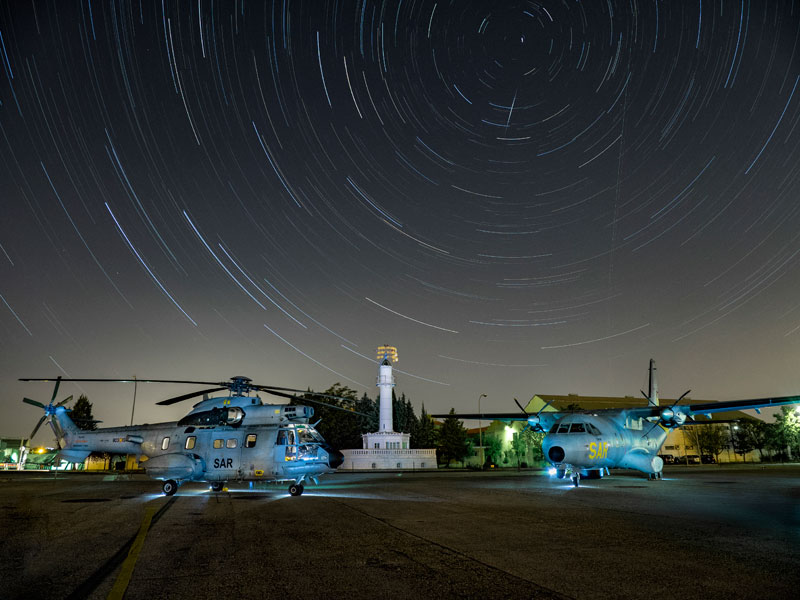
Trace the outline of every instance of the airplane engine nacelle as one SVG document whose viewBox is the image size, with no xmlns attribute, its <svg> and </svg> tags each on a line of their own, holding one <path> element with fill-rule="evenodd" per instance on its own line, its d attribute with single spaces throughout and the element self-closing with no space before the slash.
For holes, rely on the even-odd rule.
<svg viewBox="0 0 800 600">
<path fill-rule="evenodd" d="M 150 477 L 161 480 L 172 479 L 177 481 L 184 480 L 190 480 L 198 478 L 205 472 L 205 466 L 202 460 L 192 455 L 174 453 L 157 456 L 146 461 L 142 465 Z"/>
<path fill-rule="evenodd" d="M 637 470 L 648 474 L 653 473 L 661 472 L 663 468 L 663 460 L 658 456 L 648 454 L 641 452 L 632 451 L 626 454 L 622 459 L 617 466 L 623 468 L 627 468 Z"/>
<path fill-rule="evenodd" d="M 682 412 L 676 412 L 671 408 L 664 408 L 659 416 L 660 423 L 665 427 L 673 428 L 682 426 L 686 420 L 686 414 Z"/>
</svg>

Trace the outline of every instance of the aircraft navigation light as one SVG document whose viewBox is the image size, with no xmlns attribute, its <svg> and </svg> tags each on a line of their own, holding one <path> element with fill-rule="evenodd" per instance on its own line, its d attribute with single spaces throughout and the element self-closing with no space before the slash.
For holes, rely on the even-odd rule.
<svg viewBox="0 0 800 600">
<path fill-rule="evenodd" d="M 549 469 L 548 470 L 548 474 L 551 476 L 555 476 L 557 472 L 556 468 L 551 468 Z"/>
</svg>

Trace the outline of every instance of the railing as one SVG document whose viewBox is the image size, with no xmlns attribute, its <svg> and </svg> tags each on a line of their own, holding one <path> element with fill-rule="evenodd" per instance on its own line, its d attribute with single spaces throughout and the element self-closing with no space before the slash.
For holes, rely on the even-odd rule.
<svg viewBox="0 0 800 600">
<path fill-rule="evenodd" d="M 353 456 L 397 456 L 420 457 L 426 457 L 435 458 L 435 449 L 351 449 L 342 451 Z"/>
</svg>

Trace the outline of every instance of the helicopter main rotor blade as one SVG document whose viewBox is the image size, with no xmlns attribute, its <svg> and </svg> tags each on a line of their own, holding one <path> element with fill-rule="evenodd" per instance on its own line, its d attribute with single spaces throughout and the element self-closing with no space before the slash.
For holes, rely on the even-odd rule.
<svg viewBox="0 0 800 600">
<path fill-rule="evenodd" d="M 25 397 L 22 401 L 31 405 L 36 406 L 43 409 L 45 408 L 45 405 L 35 400 Z"/>
<path fill-rule="evenodd" d="M 202 390 L 174 397 L 164 400 L 157 402 L 156 404 L 161 406 L 170 405 L 189 399 L 206 394 L 211 393 L 218 391 L 227 390 L 229 387 L 217 387 Z"/>
<path fill-rule="evenodd" d="M 43 415 L 38 422 L 28 439 L 31 440 L 35 435 L 44 421 L 47 419 L 47 415 Z"/>
<path fill-rule="evenodd" d="M 73 395 L 71 395 L 69 396 L 57 404 L 56 407 L 59 407 L 64 405 L 69 402 L 73 399 Z"/>
<path fill-rule="evenodd" d="M 58 392 L 62 378 L 59 376 L 56 380 L 56 381 L 50 403 L 51 404 L 54 402 Z"/>
<path fill-rule="evenodd" d="M 131 378 L 125 379 L 103 378 L 59 378 L 60 381 L 71 382 L 98 382 L 121 383 L 170 383 L 185 384 L 208 385 L 228 385 L 227 382 L 194 381 L 174 380 L 135 379 Z M 40 382 L 51 382 L 57 380 L 50 378 L 20 378 L 19 381 Z"/>
</svg>

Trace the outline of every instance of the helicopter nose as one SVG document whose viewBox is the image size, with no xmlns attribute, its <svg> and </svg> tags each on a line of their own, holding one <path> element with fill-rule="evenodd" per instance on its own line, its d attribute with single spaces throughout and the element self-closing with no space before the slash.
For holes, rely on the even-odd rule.
<svg viewBox="0 0 800 600">
<path fill-rule="evenodd" d="M 340 451 L 330 448 L 328 451 L 328 463 L 329 467 L 336 469 L 344 462 L 344 455 Z"/>
<path fill-rule="evenodd" d="M 564 461 L 565 456 L 565 452 L 563 448 L 559 446 L 552 446 L 548 452 L 548 456 L 549 460 L 553 463 L 560 463 Z"/>
</svg>

